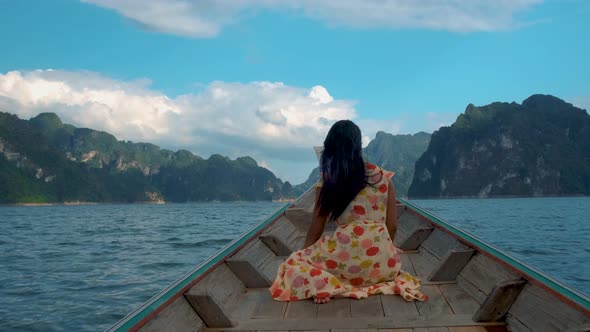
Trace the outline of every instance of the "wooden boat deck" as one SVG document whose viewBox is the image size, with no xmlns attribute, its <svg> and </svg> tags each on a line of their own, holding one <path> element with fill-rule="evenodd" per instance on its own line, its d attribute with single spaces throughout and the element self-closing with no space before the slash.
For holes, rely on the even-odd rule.
<svg viewBox="0 0 590 332">
<path fill-rule="evenodd" d="M 471 319 L 481 305 L 477 300 L 456 283 L 448 282 L 437 283 L 427 282 L 422 289 L 431 298 L 425 302 L 407 302 L 399 296 L 381 295 L 359 300 L 351 299 L 334 299 L 326 304 L 315 304 L 311 300 L 292 302 L 279 302 L 272 300 L 267 288 L 247 289 L 228 310 L 230 318 L 236 327 L 231 329 L 226 328 L 220 329 L 206 328 L 205 331 L 278 331 L 301 331 L 328 330 L 337 331 L 345 329 L 349 331 L 361 330 L 366 331 L 443 331 L 505 331 L 504 323 L 476 323 Z M 426 276 L 432 268 L 426 263 L 433 257 L 423 252 L 402 254 L 408 272 L 415 274 L 414 264 L 418 265 L 418 270 Z"/>
<path fill-rule="evenodd" d="M 500 252 L 494 248 L 432 216 L 407 202 L 398 206 L 398 231 L 393 243 L 406 252 L 401 255 L 402 269 L 423 279 L 422 291 L 430 297 L 427 302 L 407 302 L 399 296 L 389 295 L 372 296 L 366 299 L 333 299 L 327 304 L 315 304 L 310 300 L 291 302 L 280 302 L 272 300 L 268 288 L 276 276 L 278 267 L 291 252 L 301 248 L 311 217 L 314 197 L 309 193 L 300 198 L 295 205 L 280 211 L 230 244 L 217 255 L 199 266 L 114 326 L 109 331 L 331 331 L 465 332 L 486 331 L 590 331 L 590 314 L 588 298 Z"/>
</svg>

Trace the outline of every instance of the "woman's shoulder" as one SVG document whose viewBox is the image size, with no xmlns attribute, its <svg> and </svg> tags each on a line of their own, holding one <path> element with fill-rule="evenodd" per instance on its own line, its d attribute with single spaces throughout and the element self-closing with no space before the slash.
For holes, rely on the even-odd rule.
<svg viewBox="0 0 590 332">
<path fill-rule="evenodd" d="M 387 180 L 389 180 L 394 176 L 395 172 L 387 170 L 367 161 L 365 164 L 365 168 L 367 172 L 367 176 L 370 178 L 378 178 L 376 177 L 383 178 L 383 177 Z"/>
</svg>

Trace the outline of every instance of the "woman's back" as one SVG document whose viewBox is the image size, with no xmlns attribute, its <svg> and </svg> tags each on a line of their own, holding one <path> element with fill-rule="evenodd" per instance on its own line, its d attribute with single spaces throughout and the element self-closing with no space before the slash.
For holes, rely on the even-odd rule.
<svg viewBox="0 0 590 332">
<path fill-rule="evenodd" d="M 325 303 L 332 297 L 341 297 L 362 298 L 376 294 L 399 294 L 409 301 L 413 299 L 422 300 L 427 299 L 419 290 L 420 281 L 402 271 L 400 258 L 392 242 L 396 228 L 395 195 L 391 178 L 393 174 L 363 160 L 360 128 L 350 121 L 343 120 L 335 123 L 330 130 L 324 142 L 324 150 L 320 159 L 322 179 L 316 186 L 316 205 L 304 248 L 290 255 L 286 262 L 280 265 L 275 281 L 270 289 L 273 298 L 282 301 L 293 301 L 313 297 L 319 303 Z M 338 225 L 333 235 L 322 237 L 327 220 L 335 221 Z"/>
<path fill-rule="evenodd" d="M 390 180 L 395 173 L 386 171 L 370 163 L 366 163 L 365 166 L 367 177 L 367 185 L 359 192 L 342 213 L 335 221 L 339 225 L 349 224 L 358 221 L 371 220 L 384 222 L 386 217 L 387 209 L 387 198 Z"/>
</svg>

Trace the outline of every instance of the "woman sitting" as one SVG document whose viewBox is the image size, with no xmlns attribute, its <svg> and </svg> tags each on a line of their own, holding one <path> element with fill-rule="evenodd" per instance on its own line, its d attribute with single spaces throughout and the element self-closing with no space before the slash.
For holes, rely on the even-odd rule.
<svg viewBox="0 0 590 332">
<path fill-rule="evenodd" d="M 303 249 L 291 254 L 287 261 L 280 265 L 276 279 L 270 289 L 273 299 L 281 301 L 293 301 L 311 298 L 317 303 L 326 303 L 333 297 L 365 298 L 375 294 L 399 294 L 408 301 L 417 300 L 424 301 L 428 297 L 419 291 L 420 280 L 401 270 L 400 257 L 392 242 L 396 232 L 397 221 L 395 191 L 391 178 L 395 174 L 363 161 L 360 129 L 351 121 L 343 120 L 335 123 L 330 130 L 324 142 L 324 150 L 320 160 L 322 175 L 316 187 L 316 200 L 313 218 Z M 332 236 L 321 237 L 327 222 L 335 222 L 338 226 Z"/>
</svg>

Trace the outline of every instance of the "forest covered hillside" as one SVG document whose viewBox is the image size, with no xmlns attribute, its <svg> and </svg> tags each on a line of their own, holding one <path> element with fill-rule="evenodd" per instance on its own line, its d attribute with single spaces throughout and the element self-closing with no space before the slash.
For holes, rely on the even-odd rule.
<svg viewBox="0 0 590 332">
<path fill-rule="evenodd" d="M 29 120 L 23 120 L 12 114 L 0 112 L 0 203 L 42 203 L 78 201 L 85 202 L 135 202 L 168 201 L 178 202 L 220 200 L 267 200 L 292 197 L 291 186 L 288 182 L 284 183 L 250 157 L 239 157 L 235 161 L 217 154 L 205 159 L 185 150 L 170 151 L 148 143 L 135 143 L 118 140 L 111 134 L 86 128 L 79 128 L 63 123 L 54 113 L 43 113 Z"/>
<path fill-rule="evenodd" d="M 553 96 L 547 95 L 533 95 L 519 104 L 498 102 L 479 107 L 470 104 L 451 126 L 441 128 L 433 133 L 428 149 L 416 162 L 415 175 L 408 194 L 412 198 L 529 196 L 590 195 L 590 115 L 584 110 Z"/>
</svg>

